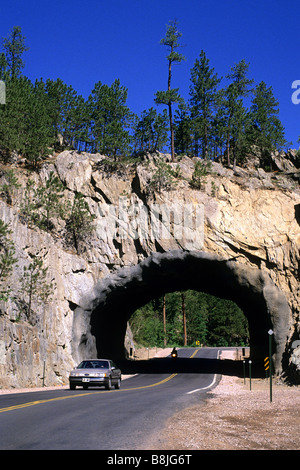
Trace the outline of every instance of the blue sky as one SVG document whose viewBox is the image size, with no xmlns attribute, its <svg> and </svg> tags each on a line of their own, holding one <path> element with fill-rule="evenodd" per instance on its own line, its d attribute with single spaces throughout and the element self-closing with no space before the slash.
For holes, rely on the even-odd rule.
<svg viewBox="0 0 300 470">
<path fill-rule="evenodd" d="M 178 87 L 185 100 L 189 98 L 190 71 L 203 48 L 218 76 L 225 77 L 231 66 L 243 59 L 250 63 L 249 77 L 254 79 L 256 84 L 263 80 L 273 91 L 280 104 L 280 118 L 286 130 L 286 140 L 293 142 L 292 147 L 300 147 L 296 142 L 300 134 L 300 105 L 292 104 L 292 82 L 300 79 L 299 52 L 300 36 L 299 32 L 300 10 L 300 0 L 216 0 L 212 1 L 198 0 L 50 0 L 0 0 L 0 37 L 6 37 L 13 26 L 21 26 L 30 50 L 23 55 L 26 66 L 23 72 L 32 80 L 39 78 L 60 78 L 86 98 L 98 81 L 109 85 L 118 77 L 122 85 L 128 88 L 128 105 L 132 111 L 138 114 L 154 105 L 154 92 L 167 88 L 167 49 L 158 43 L 164 35 L 168 21 L 177 18 L 182 35 L 181 43 L 185 46 L 181 51 L 187 60 L 173 68 L 172 87 Z"/>
</svg>

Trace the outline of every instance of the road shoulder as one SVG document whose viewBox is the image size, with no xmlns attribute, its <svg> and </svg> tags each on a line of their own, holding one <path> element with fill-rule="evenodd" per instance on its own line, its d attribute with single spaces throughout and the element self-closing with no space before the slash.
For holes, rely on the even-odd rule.
<svg viewBox="0 0 300 470">
<path fill-rule="evenodd" d="M 151 436 L 147 449 L 168 450 L 298 450 L 300 446 L 299 424 L 300 420 L 300 400 L 299 387 L 289 387 L 273 378 L 273 385 L 272 402 L 270 402 L 269 385 L 269 379 L 252 379 L 250 388 L 249 379 L 245 380 L 234 376 L 222 376 L 221 380 L 215 388 L 207 393 L 207 399 L 201 404 L 182 410 L 169 419 L 165 427 L 159 435 Z"/>
</svg>

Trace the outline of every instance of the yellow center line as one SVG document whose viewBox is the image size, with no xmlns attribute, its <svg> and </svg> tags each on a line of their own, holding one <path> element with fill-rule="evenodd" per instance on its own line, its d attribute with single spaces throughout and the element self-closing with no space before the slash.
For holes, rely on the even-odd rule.
<svg viewBox="0 0 300 470">
<path fill-rule="evenodd" d="M 167 382 L 168 381 L 172 379 L 177 375 L 179 374 L 175 373 L 173 374 L 159 382 L 145 386 L 143 386 L 127 389 L 122 389 L 122 391 L 126 391 L 137 390 L 144 389 L 157 386 Z"/>
<path fill-rule="evenodd" d="M 200 349 L 196 349 L 190 357 L 191 358 L 192 358 L 196 355 L 199 350 Z"/>
<path fill-rule="evenodd" d="M 29 402 L 0 409 L 0 413 L 7 411 L 11 411 L 41 404 L 50 402 L 63 400 L 65 399 L 81 397 L 94 394 L 105 393 L 114 393 L 114 392 L 139 390 L 153 387 L 161 385 L 167 382 L 179 374 L 174 373 L 162 380 L 153 384 L 132 388 L 116 390 L 113 390 L 89 392 L 78 394 L 70 395 L 59 397 Z M 196 349 L 190 357 L 191 359 L 195 356 L 199 349 Z"/>
<path fill-rule="evenodd" d="M 70 395 L 59 397 L 29 402 L 0 409 L 0 413 L 7 411 L 10 411 L 24 408 L 50 402 L 63 400 L 66 399 L 80 397 L 95 394 L 111 393 L 123 391 L 128 391 L 144 389 L 157 386 L 165 383 L 175 377 L 178 374 L 176 373 L 156 383 L 145 386 L 143 386 L 132 388 L 117 390 L 113 390 L 89 392 L 78 394 Z"/>
</svg>

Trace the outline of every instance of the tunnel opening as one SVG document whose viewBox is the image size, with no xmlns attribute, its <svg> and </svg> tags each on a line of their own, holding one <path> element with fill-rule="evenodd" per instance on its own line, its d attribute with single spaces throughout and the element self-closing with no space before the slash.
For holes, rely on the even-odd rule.
<svg viewBox="0 0 300 470">
<path fill-rule="evenodd" d="M 145 348 L 175 348 L 204 346 L 211 347 L 249 347 L 249 328 L 247 318 L 234 301 L 223 299 L 205 293 L 192 290 L 164 293 L 163 297 L 155 298 L 145 305 L 136 310 L 129 319 L 129 334 L 134 342 L 134 348 L 142 353 Z"/>
<path fill-rule="evenodd" d="M 256 361 L 262 361 L 268 353 L 268 329 L 274 330 L 273 360 L 275 369 L 278 373 L 281 369 L 282 356 L 288 335 L 288 326 L 289 308 L 285 298 L 265 273 L 258 269 L 239 264 L 236 260 L 224 260 L 214 255 L 201 252 L 188 252 L 177 250 L 164 253 L 154 253 L 136 266 L 121 269 L 99 283 L 96 290 L 96 303 L 91 315 L 91 332 L 95 338 L 98 357 L 108 356 L 117 361 L 125 360 L 124 340 L 128 321 L 133 313 L 140 307 L 151 301 L 154 297 L 158 297 L 171 292 L 192 290 L 205 293 L 235 302 L 244 313 L 248 321 L 250 342 L 251 357 Z"/>
</svg>

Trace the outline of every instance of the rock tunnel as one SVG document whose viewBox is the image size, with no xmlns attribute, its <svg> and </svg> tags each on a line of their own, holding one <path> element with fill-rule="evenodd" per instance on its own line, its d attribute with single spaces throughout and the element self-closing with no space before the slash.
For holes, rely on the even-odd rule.
<svg viewBox="0 0 300 470">
<path fill-rule="evenodd" d="M 238 263 L 235 259 L 225 260 L 214 255 L 202 252 L 176 250 L 162 253 L 154 253 L 135 266 L 122 268 L 101 281 L 95 286 L 92 295 L 89 300 L 91 306 L 90 331 L 95 340 L 98 357 L 107 356 L 116 360 L 125 358 L 124 340 L 128 320 L 135 310 L 154 298 L 169 292 L 191 289 L 211 294 L 218 297 L 232 300 L 243 310 L 249 325 L 251 358 L 262 360 L 268 353 L 268 329 L 274 330 L 273 364 L 277 373 L 281 373 L 283 356 L 288 337 L 289 329 L 290 310 L 284 294 L 275 286 L 268 275 L 264 271 Z"/>
</svg>

